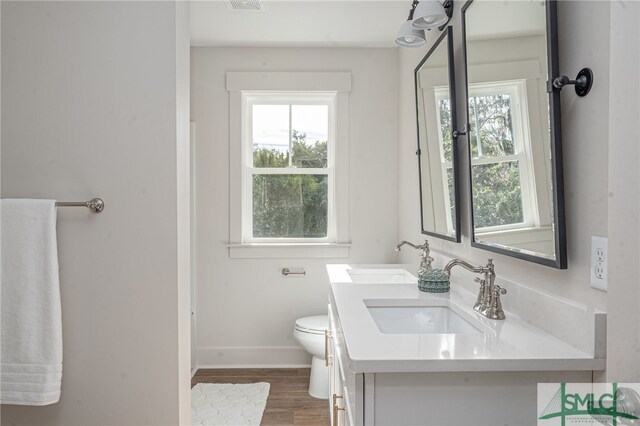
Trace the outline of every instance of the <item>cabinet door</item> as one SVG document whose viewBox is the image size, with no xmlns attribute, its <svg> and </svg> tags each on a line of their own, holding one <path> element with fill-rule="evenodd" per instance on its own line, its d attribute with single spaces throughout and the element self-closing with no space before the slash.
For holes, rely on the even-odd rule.
<svg viewBox="0 0 640 426">
<path fill-rule="evenodd" d="M 339 372 L 339 367 L 336 362 L 336 387 L 335 392 L 331 394 L 332 405 L 331 422 L 333 426 L 342 426 L 351 425 L 347 410 L 345 398 L 345 390 L 342 379 Z"/>
<path fill-rule="evenodd" d="M 336 337 L 340 331 L 331 305 L 329 305 L 329 325 L 328 338 L 324 340 L 327 342 L 327 360 L 330 371 L 330 395 L 329 400 L 330 408 L 331 426 L 342 426 L 348 424 L 345 413 L 344 385 L 341 371 L 339 355 L 337 347 Z"/>
<path fill-rule="evenodd" d="M 330 383 L 329 406 L 331 426 L 337 426 L 344 423 L 339 421 L 337 402 L 341 399 L 342 393 L 342 383 L 340 375 L 340 369 L 338 364 L 335 343 L 336 328 L 335 321 L 331 306 L 329 304 L 329 329 L 325 338 L 325 354 L 327 355 L 326 360 L 329 369 Z"/>
</svg>

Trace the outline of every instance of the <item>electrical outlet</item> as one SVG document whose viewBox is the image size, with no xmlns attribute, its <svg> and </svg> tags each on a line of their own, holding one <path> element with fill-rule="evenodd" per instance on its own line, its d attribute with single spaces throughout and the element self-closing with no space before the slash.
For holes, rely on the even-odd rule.
<svg viewBox="0 0 640 426">
<path fill-rule="evenodd" d="M 605 269 L 602 263 L 597 263 L 594 269 L 594 273 L 596 278 L 601 280 L 604 278 L 605 270 Z"/>
<path fill-rule="evenodd" d="M 608 252 L 608 239 L 604 237 L 600 237 L 592 236 L 591 253 L 591 287 L 604 291 L 607 291 L 608 279 L 607 268 Z"/>
</svg>

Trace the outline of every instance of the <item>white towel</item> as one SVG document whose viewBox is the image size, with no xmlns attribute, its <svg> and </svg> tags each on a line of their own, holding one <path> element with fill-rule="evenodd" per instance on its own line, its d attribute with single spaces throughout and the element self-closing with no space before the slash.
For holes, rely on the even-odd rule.
<svg viewBox="0 0 640 426">
<path fill-rule="evenodd" d="M 0 203 L 0 224 L 1 256 L 0 286 L 1 290 L 0 403 L 23 405 L 46 405 L 59 402 L 62 372 L 62 341 L 61 308 L 58 267 L 56 231 L 56 209 L 54 200 L 3 199 Z"/>
</svg>

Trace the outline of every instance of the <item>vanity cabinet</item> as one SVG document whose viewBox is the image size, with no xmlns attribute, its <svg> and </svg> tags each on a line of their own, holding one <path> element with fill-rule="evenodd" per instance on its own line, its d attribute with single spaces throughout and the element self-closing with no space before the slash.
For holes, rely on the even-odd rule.
<svg viewBox="0 0 640 426">
<path fill-rule="evenodd" d="M 462 426 L 535 425 L 545 406 L 555 407 L 556 401 L 539 401 L 543 408 L 538 407 L 538 383 L 567 383 L 592 383 L 594 371 L 603 371 L 606 366 L 606 314 L 505 281 L 500 282 L 519 297 L 512 302 L 504 320 L 489 319 L 472 310 L 477 296 L 454 279 L 448 293 L 426 293 L 419 290 L 406 265 L 326 265 L 330 283 L 329 302 L 329 328 L 326 340 L 327 361 L 330 366 L 330 389 L 329 408 L 333 426 L 389 425 Z"/>
<path fill-rule="evenodd" d="M 335 300 L 332 296 L 329 308 L 329 329 L 326 341 L 327 349 L 327 360 L 330 370 L 330 390 L 329 405 L 332 426 L 389 425 L 457 426 L 470 425 L 476 426 L 501 424 L 516 425 L 536 424 L 538 415 L 537 402 L 537 384 L 541 382 L 555 383 L 564 382 L 592 382 L 592 370 L 558 371 L 511 371 L 498 363 L 495 371 L 477 371 L 470 367 L 468 371 L 461 371 L 457 368 L 452 371 L 434 366 L 447 362 L 444 358 L 440 360 L 434 360 L 430 371 L 420 371 L 421 367 L 413 367 L 414 362 L 406 359 L 398 360 L 396 364 L 385 371 L 378 368 L 364 369 L 357 367 L 360 360 L 351 358 Z M 346 312 L 349 320 L 353 319 L 352 313 Z M 450 339 L 455 341 L 455 334 Z"/>
<path fill-rule="evenodd" d="M 329 355 L 327 359 L 330 372 L 330 392 L 329 401 L 331 413 L 331 426 L 351 425 L 363 425 L 363 373 L 357 374 L 350 370 L 348 361 L 346 357 L 344 337 L 337 317 L 333 311 L 334 307 L 329 305 L 329 332 L 327 342 Z"/>
</svg>

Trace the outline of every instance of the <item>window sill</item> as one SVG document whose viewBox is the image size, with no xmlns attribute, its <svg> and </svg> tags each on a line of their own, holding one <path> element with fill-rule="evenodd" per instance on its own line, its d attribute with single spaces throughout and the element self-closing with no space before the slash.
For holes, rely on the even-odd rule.
<svg viewBox="0 0 640 426">
<path fill-rule="evenodd" d="M 499 228 L 495 227 L 492 229 L 484 228 L 487 230 L 483 230 L 483 228 L 478 228 L 476 231 L 476 236 L 481 237 L 488 237 L 504 235 L 526 234 L 545 233 L 553 230 L 551 226 L 535 227 L 526 225 L 519 227 L 509 227 Z"/>
<path fill-rule="evenodd" d="M 244 244 L 228 244 L 229 254 L 230 258 L 252 259 L 253 258 L 278 258 L 297 259 L 320 258 L 345 258 L 349 257 L 351 244 L 345 243 L 246 243 Z"/>
</svg>

